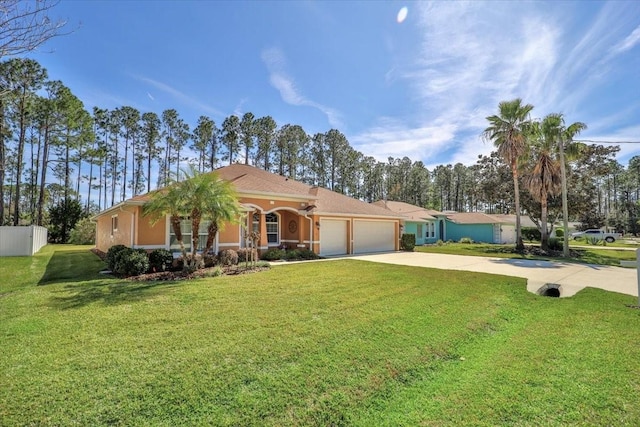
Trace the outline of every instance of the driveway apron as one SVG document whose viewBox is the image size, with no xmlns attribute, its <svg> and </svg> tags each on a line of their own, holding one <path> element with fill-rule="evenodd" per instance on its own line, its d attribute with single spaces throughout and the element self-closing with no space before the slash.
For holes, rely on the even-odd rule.
<svg viewBox="0 0 640 427">
<path fill-rule="evenodd" d="M 527 278 L 527 290 L 536 293 L 547 284 L 560 285 L 560 297 L 567 297 L 572 296 L 587 286 L 634 296 L 638 296 L 637 275 L 636 269 L 597 265 L 537 260 L 511 259 L 457 255 L 433 254 L 414 252 L 394 252 L 354 256 L 348 258 L 367 261 L 392 264 L 453 270 L 480 272 Z"/>
</svg>

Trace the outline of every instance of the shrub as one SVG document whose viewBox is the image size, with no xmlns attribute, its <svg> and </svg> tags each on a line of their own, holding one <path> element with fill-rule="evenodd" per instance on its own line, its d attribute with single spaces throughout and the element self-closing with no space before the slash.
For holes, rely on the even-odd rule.
<svg viewBox="0 0 640 427">
<path fill-rule="evenodd" d="M 220 265 L 225 266 L 230 266 L 238 264 L 238 253 L 234 250 L 228 249 L 219 251 L 218 258 Z"/>
<path fill-rule="evenodd" d="M 436 243 L 437 246 L 443 246 L 444 244 L 443 240 L 439 239 L 438 239 Z"/>
<path fill-rule="evenodd" d="M 585 240 L 587 244 L 596 246 L 601 245 L 606 245 L 606 243 L 604 241 L 597 237 L 586 237 Z"/>
<path fill-rule="evenodd" d="M 96 225 L 88 218 L 84 218 L 77 222 L 73 230 L 71 231 L 69 239 L 69 243 L 74 244 L 82 245 L 95 244 L 95 239 Z"/>
<path fill-rule="evenodd" d="M 471 244 L 475 242 L 469 237 L 462 237 L 459 242 L 459 243 L 466 244 Z"/>
<path fill-rule="evenodd" d="M 539 231 L 537 227 L 522 227 L 521 229 L 522 235 L 526 240 L 531 241 L 540 241 L 541 239 L 541 234 L 540 229 Z"/>
<path fill-rule="evenodd" d="M 149 257 L 150 271 L 156 272 L 165 271 L 171 269 L 173 261 L 173 256 L 170 250 L 164 249 L 155 249 L 148 255 Z"/>
<path fill-rule="evenodd" d="M 216 267 L 211 268 L 203 272 L 203 277 L 218 277 L 224 274 L 224 272 L 220 266 L 216 266 Z"/>
<path fill-rule="evenodd" d="M 198 254 L 193 255 L 188 253 L 186 257 L 183 261 L 183 270 L 189 273 L 197 270 L 202 269 L 206 266 L 202 255 Z M 186 265 L 184 264 L 186 260 Z"/>
<path fill-rule="evenodd" d="M 116 259 L 119 253 L 129 248 L 124 245 L 119 244 L 110 247 L 107 251 L 106 258 L 107 265 L 110 271 L 115 271 Z"/>
<path fill-rule="evenodd" d="M 298 249 L 297 251 L 299 255 L 299 259 L 308 260 L 320 259 L 319 258 L 319 257 L 316 253 L 309 249 L 305 248 L 303 249 Z"/>
<path fill-rule="evenodd" d="M 415 247 L 416 243 L 416 238 L 415 234 L 410 233 L 406 233 L 401 236 L 400 247 L 400 249 L 404 251 L 413 251 Z"/>
<path fill-rule="evenodd" d="M 255 266 L 255 267 L 270 268 L 271 268 L 271 266 L 268 262 L 264 261 L 258 261 Z"/>
<path fill-rule="evenodd" d="M 559 239 L 555 238 L 549 238 L 548 245 L 550 250 L 561 251 L 563 250 L 563 241 Z"/>
<path fill-rule="evenodd" d="M 560 228 L 559 228 L 555 230 L 555 233 L 556 237 L 561 238 L 565 237 L 564 236 L 564 230 Z"/>
<path fill-rule="evenodd" d="M 115 273 L 125 276 L 136 276 L 145 273 L 149 268 L 149 259 L 145 251 L 140 249 L 133 249 L 127 248 L 119 252 L 116 258 Z"/>
<path fill-rule="evenodd" d="M 247 248 L 242 248 L 237 251 L 238 259 L 238 263 L 245 262 L 253 260 L 255 261 L 259 259 L 257 251 L 254 247 L 253 249 Z M 251 258 L 251 252 L 253 252 L 253 258 Z"/>
<path fill-rule="evenodd" d="M 300 256 L 299 251 L 296 249 L 292 249 L 294 250 L 289 250 L 284 252 L 284 254 L 283 258 L 286 260 L 292 261 L 293 260 L 297 260 L 301 259 Z"/>
<path fill-rule="evenodd" d="M 204 267 L 207 268 L 214 267 L 217 263 L 218 259 L 216 255 L 205 255 L 203 258 L 204 263 Z"/>
<path fill-rule="evenodd" d="M 273 261 L 283 259 L 285 255 L 285 251 L 284 250 L 276 249 L 268 249 L 268 250 L 261 254 L 261 259 L 264 260 L 269 261 Z"/>
</svg>

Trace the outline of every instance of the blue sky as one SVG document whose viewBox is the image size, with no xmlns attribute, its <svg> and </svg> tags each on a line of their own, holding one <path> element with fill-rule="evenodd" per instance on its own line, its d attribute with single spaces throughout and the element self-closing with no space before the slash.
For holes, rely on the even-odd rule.
<svg viewBox="0 0 640 427">
<path fill-rule="evenodd" d="M 480 138 L 487 116 L 496 113 L 498 102 L 519 97 L 535 106 L 533 117 L 541 117 L 554 111 L 564 113 L 568 124 L 580 120 L 589 126 L 582 139 L 640 141 L 640 2 L 431 2 L 243 2 L 61 1 L 54 13 L 67 19 L 74 33 L 52 40 L 32 56 L 48 69 L 50 79 L 61 79 L 90 109 L 94 106 L 113 108 L 126 105 L 160 114 L 164 109 L 175 108 L 193 128 L 199 115 L 209 115 L 219 124 L 230 114 L 254 113 L 258 117 L 270 114 L 279 125 L 300 124 L 310 135 L 336 128 L 344 132 L 353 147 L 380 160 L 404 156 L 423 161 L 428 167 L 449 163 L 473 164 L 479 154 L 489 153 L 493 147 Z M 625 144 L 618 158 L 624 163 L 631 155 L 640 154 L 640 144 Z M 398 23 L 398 12 L 406 6 L 406 19 Z"/>
</svg>

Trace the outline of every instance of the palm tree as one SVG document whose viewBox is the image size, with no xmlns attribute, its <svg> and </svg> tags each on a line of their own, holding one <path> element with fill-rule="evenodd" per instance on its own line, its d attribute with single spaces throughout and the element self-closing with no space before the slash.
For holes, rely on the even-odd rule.
<svg viewBox="0 0 640 427">
<path fill-rule="evenodd" d="M 183 171 L 186 180 L 181 181 L 181 185 L 192 222 L 192 255 L 195 256 L 199 243 L 198 229 L 202 220 L 210 222 L 207 228 L 207 239 L 203 253 L 207 254 L 211 249 L 221 225 L 228 222 L 237 222 L 242 214 L 235 191 L 230 183 L 220 179 L 216 172 L 200 173 L 193 165 L 189 171 Z"/>
<path fill-rule="evenodd" d="M 150 201 L 145 204 L 143 208 L 143 214 L 149 217 L 152 225 L 169 215 L 172 228 L 175 236 L 180 248 L 183 258 L 186 258 L 187 252 L 183 240 L 183 236 L 181 230 L 181 216 L 184 211 L 182 190 L 177 182 L 162 189 L 156 190 L 152 192 Z"/>
<path fill-rule="evenodd" d="M 563 251 L 563 257 L 569 257 L 568 226 L 568 213 L 567 190 L 566 167 L 565 152 L 571 159 L 578 151 L 581 145 L 573 143 L 573 138 L 588 127 L 583 122 L 576 122 L 567 127 L 564 125 L 564 116 L 560 113 L 547 115 L 543 123 L 543 132 L 546 138 L 551 139 L 559 153 L 559 160 L 561 172 L 562 201 L 564 234 Z"/>
<path fill-rule="evenodd" d="M 199 228 L 202 221 L 209 220 L 207 243 L 203 254 L 209 253 L 221 223 L 238 221 L 241 213 L 239 203 L 232 186 L 229 182 L 221 180 L 215 172 L 201 173 L 193 166 L 188 170 L 183 170 L 184 179 L 180 181 L 175 181 L 169 186 L 152 194 L 151 200 L 144 207 L 144 214 L 150 216 L 154 223 L 169 214 L 172 226 L 181 249 L 185 271 L 192 271 L 198 268 L 201 264 L 196 256 L 199 245 Z M 191 221 L 192 236 L 189 255 L 184 244 L 180 226 L 181 217 L 189 217 Z"/>
<path fill-rule="evenodd" d="M 526 133 L 531 123 L 530 116 L 529 116 L 533 106 L 529 104 L 523 105 L 521 99 L 518 98 L 511 101 L 504 101 L 499 103 L 499 114 L 490 116 L 486 118 L 490 124 L 483 132 L 483 138 L 493 141 L 494 145 L 498 149 L 498 153 L 505 161 L 510 166 L 513 178 L 516 221 L 516 250 L 520 251 L 524 250 L 524 245 L 522 239 L 520 213 L 519 183 L 518 181 L 519 173 L 518 169 L 519 163 L 526 151 L 527 143 Z"/>
<path fill-rule="evenodd" d="M 529 156 L 534 162 L 530 173 L 525 176 L 524 183 L 533 198 L 541 204 L 541 249 L 545 250 L 549 250 L 549 233 L 547 227 L 548 198 L 559 194 L 561 190 L 561 172 L 560 163 L 557 157 L 559 151 L 554 139 L 549 134 L 545 132 L 549 127 L 549 115 L 540 123 L 533 123 L 530 130 L 531 152 Z"/>
</svg>

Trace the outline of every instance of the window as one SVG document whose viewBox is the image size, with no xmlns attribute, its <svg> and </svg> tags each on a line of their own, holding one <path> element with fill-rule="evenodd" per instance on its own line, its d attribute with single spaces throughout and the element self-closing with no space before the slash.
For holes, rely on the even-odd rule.
<svg viewBox="0 0 640 427">
<path fill-rule="evenodd" d="M 279 218 L 277 214 L 273 213 L 265 214 L 266 229 L 267 233 L 267 240 L 269 244 L 277 244 L 279 241 L 279 232 L 278 234 L 279 226 Z"/>
<path fill-rule="evenodd" d="M 181 228 L 183 243 L 187 251 L 191 251 L 192 235 L 191 222 L 190 218 L 181 218 Z M 199 227 L 198 235 L 199 239 L 197 251 L 201 251 L 205 249 L 208 232 L 209 221 L 201 221 Z M 174 252 L 180 251 L 180 246 L 176 237 L 172 226 L 170 226 L 170 250 Z"/>
<path fill-rule="evenodd" d="M 252 222 L 251 223 L 249 234 L 253 232 L 260 234 L 260 213 L 254 213 L 251 217 Z M 243 226 L 241 229 L 241 247 L 246 247 L 247 243 L 247 229 Z"/>
<path fill-rule="evenodd" d="M 434 238 L 435 236 L 435 224 L 434 222 L 430 222 L 429 224 L 428 237 Z"/>
<path fill-rule="evenodd" d="M 260 214 L 258 213 L 254 213 L 253 215 L 252 228 L 252 232 L 255 232 L 260 233 Z"/>
<path fill-rule="evenodd" d="M 116 215 L 111 217 L 111 235 L 113 235 L 115 231 L 119 230 L 118 229 L 118 216 Z"/>
<path fill-rule="evenodd" d="M 422 238 L 423 229 L 423 225 L 422 224 L 418 224 L 417 227 L 416 237 L 418 238 Z"/>
</svg>

